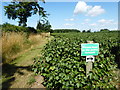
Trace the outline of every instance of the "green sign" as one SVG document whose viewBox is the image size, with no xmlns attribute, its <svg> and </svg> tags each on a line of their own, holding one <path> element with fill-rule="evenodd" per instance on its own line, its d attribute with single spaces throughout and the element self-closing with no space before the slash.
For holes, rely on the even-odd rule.
<svg viewBox="0 0 120 90">
<path fill-rule="evenodd" d="M 95 56 L 98 55 L 99 51 L 99 43 L 89 43 L 87 44 L 81 44 L 81 56 L 84 56 L 95 55 Z"/>
</svg>

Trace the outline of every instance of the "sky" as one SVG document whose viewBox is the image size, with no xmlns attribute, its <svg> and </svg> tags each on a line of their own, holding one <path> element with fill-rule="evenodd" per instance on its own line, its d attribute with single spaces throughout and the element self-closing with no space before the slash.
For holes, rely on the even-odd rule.
<svg viewBox="0 0 120 90">
<path fill-rule="evenodd" d="M 45 4 L 41 2 L 40 5 L 40 6 L 44 7 L 45 11 L 49 14 L 48 19 L 51 25 L 52 25 L 52 29 L 77 29 L 81 31 L 86 30 L 92 29 L 90 30 L 93 31 L 99 31 L 101 29 L 117 30 L 118 28 L 118 2 L 89 2 L 81 1 L 77 0 L 76 2 L 46 2 Z M 16 25 L 18 25 L 18 19 L 14 20 L 10 20 L 3 14 L 5 13 L 4 10 L 3 6 L 7 5 L 10 3 L 8 2 L 2 2 L 1 5 L 0 4 L 2 10 L 0 10 L 2 14 L 0 14 L 0 17 L 2 17 L 2 22 L 1 20 L 0 24 L 7 22 Z M 37 22 L 39 21 L 39 17 L 38 15 L 34 15 L 34 16 L 28 18 L 28 20 L 27 25 L 32 27 L 36 28 Z"/>
</svg>

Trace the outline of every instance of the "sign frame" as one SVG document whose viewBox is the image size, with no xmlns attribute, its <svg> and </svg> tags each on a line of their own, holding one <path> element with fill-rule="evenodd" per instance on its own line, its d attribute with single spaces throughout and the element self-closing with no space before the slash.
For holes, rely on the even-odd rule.
<svg viewBox="0 0 120 90">
<path fill-rule="evenodd" d="M 99 53 L 99 43 L 84 43 L 82 44 L 81 45 L 81 56 L 92 56 L 90 55 L 94 56 L 97 56 Z"/>
</svg>

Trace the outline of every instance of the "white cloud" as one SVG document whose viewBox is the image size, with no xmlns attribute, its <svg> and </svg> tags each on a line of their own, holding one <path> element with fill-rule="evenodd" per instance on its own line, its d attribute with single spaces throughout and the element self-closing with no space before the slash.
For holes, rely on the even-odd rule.
<svg viewBox="0 0 120 90">
<path fill-rule="evenodd" d="M 113 22 L 114 25 L 118 25 L 118 22 Z"/>
<path fill-rule="evenodd" d="M 88 22 L 90 21 L 90 19 L 86 19 L 83 21 Z"/>
<path fill-rule="evenodd" d="M 100 6 L 94 6 L 94 7 L 86 4 L 84 1 L 79 1 L 76 6 L 74 10 L 74 14 L 85 13 L 86 13 L 86 16 L 93 16 L 91 17 L 97 16 L 104 13 L 106 11 Z"/>
<path fill-rule="evenodd" d="M 114 31 L 119 30 L 118 28 L 111 28 L 110 30 Z"/>
<path fill-rule="evenodd" d="M 73 18 L 69 18 L 71 19 L 65 19 L 65 21 L 74 21 L 76 19 Z"/>
<path fill-rule="evenodd" d="M 88 25 L 88 23 L 86 22 L 84 22 L 80 24 L 84 25 Z"/>
<path fill-rule="evenodd" d="M 111 24 L 115 23 L 114 20 L 111 20 L 102 19 L 98 20 L 98 23 L 103 24 Z"/>
<path fill-rule="evenodd" d="M 87 16 L 93 16 L 91 17 L 97 16 L 104 13 L 106 11 L 102 8 L 100 7 L 102 6 L 95 6 L 90 10 L 88 11 Z"/>
<path fill-rule="evenodd" d="M 90 19 L 86 19 L 81 23 L 83 25 L 87 25 L 89 23 Z"/>
<path fill-rule="evenodd" d="M 63 24 L 66 26 L 73 26 L 75 24 L 65 23 L 67 24 Z"/>
<path fill-rule="evenodd" d="M 83 1 L 79 1 L 76 6 L 74 12 L 74 14 L 83 13 L 88 12 L 86 11 L 92 7 L 90 6 L 89 6 Z"/>
<path fill-rule="evenodd" d="M 96 26 L 98 24 L 95 23 L 91 23 L 93 24 L 89 24 L 89 26 Z"/>
</svg>

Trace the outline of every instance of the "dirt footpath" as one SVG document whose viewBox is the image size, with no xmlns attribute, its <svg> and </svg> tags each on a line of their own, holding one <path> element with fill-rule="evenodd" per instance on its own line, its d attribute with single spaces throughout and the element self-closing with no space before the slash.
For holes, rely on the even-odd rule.
<svg viewBox="0 0 120 90">
<path fill-rule="evenodd" d="M 47 40 L 45 40 L 39 45 L 37 45 L 29 50 L 25 52 L 18 58 L 11 63 L 9 64 L 4 65 L 3 68 L 3 74 L 2 78 L 3 76 L 2 83 L 2 88 L 46 88 L 40 83 L 42 83 L 44 79 L 43 78 L 43 77 L 39 75 L 37 76 L 35 76 L 33 71 L 31 71 L 32 67 L 31 67 L 33 63 L 33 59 L 38 56 L 40 56 L 41 51 L 46 43 L 48 42 L 48 38 Z"/>
</svg>

